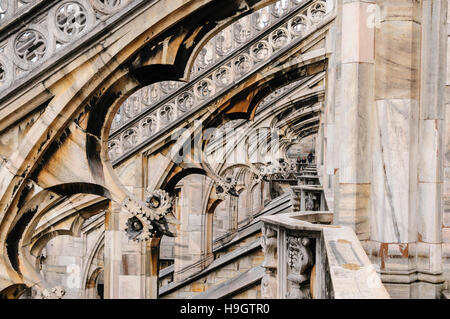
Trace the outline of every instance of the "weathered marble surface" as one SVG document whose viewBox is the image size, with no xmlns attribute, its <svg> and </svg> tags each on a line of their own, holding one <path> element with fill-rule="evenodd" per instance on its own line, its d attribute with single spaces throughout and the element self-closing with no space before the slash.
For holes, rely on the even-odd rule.
<svg viewBox="0 0 450 319">
<path fill-rule="evenodd" d="M 317 233 L 321 234 L 324 244 L 328 270 L 331 278 L 333 294 L 335 299 L 350 299 L 354 298 L 361 299 L 368 298 L 373 299 L 390 297 L 382 283 L 373 264 L 371 263 L 354 231 L 350 227 L 339 226 L 315 225 L 295 218 L 295 213 L 266 217 L 262 218 L 266 225 L 275 226 L 279 235 L 281 231 L 301 231 L 302 236 L 308 236 L 308 232 L 311 237 L 317 238 Z M 279 275 L 277 279 L 279 284 L 283 280 L 287 280 Z M 315 290 L 324 289 L 320 286 L 316 286 Z M 316 268 L 316 272 L 325 270 Z M 282 252 L 278 252 L 279 257 Z"/>
</svg>

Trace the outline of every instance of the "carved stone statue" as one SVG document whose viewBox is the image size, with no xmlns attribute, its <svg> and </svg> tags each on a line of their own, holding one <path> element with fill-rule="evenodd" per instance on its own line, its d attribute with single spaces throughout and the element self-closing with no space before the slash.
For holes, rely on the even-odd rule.
<svg viewBox="0 0 450 319">
<path fill-rule="evenodd" d="M 287 239 L 287 285 L 286 298 L 291 299 L 310 299 L 310 291 L 306 283 L 309 279 L 309 273 L 313 264 L 313 256 L 310 249 L 311 239 L 304 237 L 297 237 L 289 236 Z"/>
<path fill-rule="evenodd" d="M 305 201 L 305 209 L 308 211 L 313 211 L 315 206 L 315 197 L 312 193 L 308 193 L 306 196 Z"/>
</svg>

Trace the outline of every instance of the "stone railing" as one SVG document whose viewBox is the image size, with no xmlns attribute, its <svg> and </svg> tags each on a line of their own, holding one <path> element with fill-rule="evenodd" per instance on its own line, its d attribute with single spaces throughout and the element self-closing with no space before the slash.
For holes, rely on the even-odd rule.
<svg viewBox="0 0 450 319">
<path fill-rule="evenodd" d="M 80 45 L 96 33 L 105 31 L 110 24 L 114 22 L 118 15 L 124 14 L 140 3 L 150 4 L 158 0 L 145 1 L 141 0 L 64 0 L 60 1 L 26 0 L 1 0 L 0 6 L 0 91 L 4 97 L 18 82 L 22 83 L 34 71 L 50 60 L 53 61 L 58 54 L 71 46 Z M 11 20 L 20 19 L 19 27 L 13 24 Z"/>
<path fill-rule="evenodd" d="M 390 298 L 377 273 L 376 269 L 371 263 L 353 230 L 347 227 L 340 226 L 312 224 L 302 220 L 306 217 L 294 213 L 280 215 L 261 218 L 264 223 L 262 229 L 263 235 L 262 242 L 265 258 L 263 264 L 265 271 L 262 281 L 261 288 L 262 297 L 276 299 L 367 299 Z"/>
<path fill-rule="evenodd" d="M 143 89 L 136 95 L 131 96 L 125 103 L 121 112 L 116 115 L 116 122 L 123 123 L 122 114 L 128 113 L 127 117 L 133 120 L 110 135 L 108 146 L 109 157 L 113 162 L 117 159 L 126 157 L 127 154 L 132 154 L 136 149 L 150 141 L 156 134 L 200 109 L 255 72 L 272 61 L 274 57 L 282 51 L 299 42 L 303 38 L 315 30 L 318 25 L 331 15 L 327 10 L 327 1 L 290 1 L 306 4 L 278 24 L 262 33 L 260 37 L 252 41 L 247 42 L 247 45 L 233 53 L 197 78 L 190 82 L 178 91 L 175 82 L 164 82 L 157 84 L 166 88 L 169 96 L 161 100 L 156 97 L 160 89 L 155 90 L 155 86 L 150 86 Z M 158 102 L 152 108 L 150 99 L 153 95 Z M 143 100 L 149 101 L 146 110 L 142 111 Z M 136 107 L 136 111 L 124 111 L 132 109 Z M 276 2 L 285 4 L 286 0 Z M 170 84 L 174 88 L 167 88 Z"/>
<path fill-rule="evenodd" d="M 294 208 L 298 211 L 327 211 L 327 206 L 326 201 L 323 190 L 323 187 L 319 185 L 300 185 L 291 187 L 295 195 L 294 197 L 295 201 Z"/>
<path fill-rule="evenodd" d="M 44 2 L 44 0 L 2 0 L 0 3 L 0 27 L 2 27 L 15 18 L 15 17 L 20 16 L 24 13 L 29 10 L 34 6 Z"/>
<path fill-rule="evenodd" d="M 205 45 L 197 57 L 191 71 L 191 78 L 194 79 L 209 70 L 216 67 L 232 54 L 246 46 L 251 42 L 260 37 L 268 30 L 270 30 L 277 26 L 281 21 L 290 16 L 311 0 L 281 0 L 271 5 L 263 8 L 251 14 L 240 19 L 217 34 Z M 112 124 L 111 131 L 112 135 L 138 116 L 175 94 L 187 86 L 186 83 L 174 81 L 162 81 L 148 86 L 135 93 L 126 100 L 120 108 Z M 189 100 L 180 100 L 181 104 L 192 103 L 193 101 Z"/>
</svg>

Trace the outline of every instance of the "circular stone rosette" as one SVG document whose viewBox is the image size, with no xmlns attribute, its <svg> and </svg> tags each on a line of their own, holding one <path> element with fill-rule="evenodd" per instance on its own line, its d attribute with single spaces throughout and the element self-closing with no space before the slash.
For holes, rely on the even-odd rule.
<svg viewBox="0 0 450 319">
<path fill-rule="evenodd" d="M 9 48 L 8 51 L 12 53 L 14 64 L 18 66 L 21 69 L 26 71 L 32 69 L 37 65 L 48 59 L 48 58 L 52 56 L 55 50 L 55 42 L 53 36 L 47 29 L 40 25 L 30 25 L 23 29 L 14 36 L 8 44 Z"/>
<path fill-rule="evenodd" d="M 13 79 L 13 65 L 10 59 L 6 58 L 3 54 L 0 53 L 0 88 L 5 88 L 9 86 L 12 83 Z"/>
<path fill-rule="evenodd" d="M 149 208 L 154 210 L 157 211 L 158 215 L 161 217 L 165 216 L 168 213 L 172 210 L 172 206 L 173 200 L 171 196 L 166 191 L 159 189 L 154 191 L 149 194 L 146 199 L 146 203 Z"/>
<path fill-rule="evenodd" d="M 126 228 L 125 230 L 129 239 L 139 242 L 149 240 L 152 236 L 152 231 L 153 227 L 147 217 L 140 214 L 136 214 L 128 219 L 126 223 Z"/>
<path fill-rule="evenodd" d="M 63 42 L 70 42 L 91 30 L 95 23 L 95 13 L 88 1 L 84 0 L 68 0 L 62 2 L 51 9 L 49 13 L 49 19 L 50 23 L 53 27 L 54 33 L 57 39 Z"/>
<path fill-rule="evenodd" d="M 106 15 L 111 15 L 115 13 L 126 6 L 130 1 L 131 0 L 91 0 L 93 7 L 98 11 Z"/>
</svg>

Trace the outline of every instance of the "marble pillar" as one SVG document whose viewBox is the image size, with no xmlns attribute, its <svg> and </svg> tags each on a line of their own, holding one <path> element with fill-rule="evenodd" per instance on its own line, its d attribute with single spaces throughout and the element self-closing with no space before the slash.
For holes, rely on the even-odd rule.
<svg viewBox="0 0 450 319">
<path fill-rule="evenodd" d="M 441 258 L 441 237 L 440 232 L 442 213 L 440 196 L 442 185 L 443 113 L 443 83 L 445 68 L 445 31 L 446 1 L 383 0 L 378 2 L 380 19 L 375 38 L 375 106 L 371 113 L 373 120 L 372 158 L 373 172 L 371 190 L 372 213 L 371 218 L 371 248 L 372 260 L 379 264 L 382 278 L 392 297 L 411 298 L 438 298 L 442 281 L 440 268 Z"/>
<path fill-rule="evenodd" d="M 371 154 L 370 141 L 370 112 L 374 104 L 373 94 L 374 68 L 374 26 L 370 23 L 370 7 L 376 1 L 343 1 L 342 8 L 340 55 L 340 62 L 336 65 L 340 72 L 336 93 L 339 97 L 335 105 L 335 130 L 331 130 L 331 134 L 335 133 L 339 138 L 339 150 L 336 154 L 336 162 L 338 170 L 338 181 L 334 195 L 339 194 L 334 199 L 335 223 L 352 227 L 361 240 L 369 239 L 369 231 L 371 167 L 370 158 Z"/>
<path fill-rule="evenodd" d="M 199 175 L 189 175 L 183 179 L 182 184 L 180 200 L 180 221 L 181 223 L 179 232 L 175 240 L 174 255 L 174 281 L 181 281 L 202 269 L 202 261 L 204 250 L 206 250 L 206 243 L 203 242 L 203 236 L 205 218 L 203 214 L 204 210 L 205 198 L 207 189 L 206 184 L 206 177 Z"/>
</svg>

